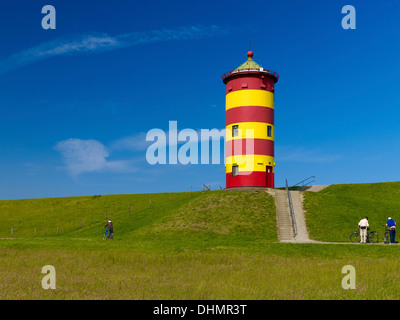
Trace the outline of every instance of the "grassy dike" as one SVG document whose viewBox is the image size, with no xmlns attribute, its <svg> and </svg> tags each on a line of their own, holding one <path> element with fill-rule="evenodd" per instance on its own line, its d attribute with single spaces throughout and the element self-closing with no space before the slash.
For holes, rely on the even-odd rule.
<svg viewBox="0 0 400 320">
<path fill-rule="evenodd" d="M 383 243 L 384 227 L 389 216 L 393 218 L 397 223 L 400 223 L 400 182 L 391 182 L 387 183 L 333 185 L 317 193 L 311 192 L 305 192 L 305 200 L 304 205 L 306 213 L 307 226 L 312 239 L 324 241 L 332 241 L 349 242 L 350 234 L 357 230 L 357 226 L 359 221 L 367 215 L 369 219 L 370 229 L 377 232 L 379 237 L 379 241 Z"/>
<path fill-rule="evenodd" d="M 399 246 L 332 244 L 294 244 L 277 242 L 275 209 L 273 198 L 264 192 L 212 192 L 183 193 L 171 194 L 137 195 L 128 195 L 7 201 L 0 201 L 0 212 L 3 223 L 0 232 L 0 299 L 398 299 L 400 295 L 400 278 L 398 274 L 400 263 Z M 57 290 L 44 290 L 41 286 L 42 277 L 41 268 L 49 264 L 56 268 Z M 344 290 L 341 285 L 344 275 L 341 271 L 344 265 L 353 265 L 356 270 L 356 290 Z M 105 207 L 115 226 L 116 238 L 112 241 L 101 240 L 104 222 Z M 34 226 L 49 228 L 46 237 L 39 235 L 33 237 Z M 63 225 L 63 233 L 58 235 L 50 228 L 56 224 Z M 14 226 L 14 238 L 9 240 L 8 225 L 11 221 Z M 82 228 L 78 227 L 82 219 Z"/>
</svg>

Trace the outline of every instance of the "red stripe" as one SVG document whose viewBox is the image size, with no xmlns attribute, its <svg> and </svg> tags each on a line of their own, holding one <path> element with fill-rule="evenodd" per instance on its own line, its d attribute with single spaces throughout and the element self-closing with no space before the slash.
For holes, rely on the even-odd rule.
<svg viewBox="0 0 400 320">
<path fill-rule="evenodd" d="M 252 139 L 254 143 L 254 150 L 247 150 L 247 144 L 250 148 L 250 143 L 251 143 L 250 139 L 234 139 L 236 140 L 226 141 L 226 155 L 227 157 L 235 155 L 265 155 L 274 157 L 274 141 L 266 139 Z"/>
<path fill-rule="evenodd" d="M 263 90 L 267 91 L 274 92 L 274 86 L 275 82 L 273 78 L 269 77 L 266 75 L 244 75 L 241 77 L 235 77 L 230 80 L 226 83 L 226 94 L 234 91 L 250 89 L 255 90 Z"/>
<path fill-rule="evenodd" d="M 237 107 L 226 110 L 226 124 L 227 126 L 234 123 L 247 122 L 262 122 L 272 124 L 274 124 L 274 109 L 268 107 L 254 106 L 240 106 L 242 107 Z"/>
<path fill-rule="evenodd" d="M 243 176 L 243 172 L 238 176 L 233 177 L 231 173 L 226 174 L 226 188 L 241 187 L 263 187 L 274 188 L 274 174 L 272 173 L 268 174 L 270 175 L 267 182 L 267 172 L 262 172 L 254 171 L 254 172 L 244 175 Z"/>
</svg>

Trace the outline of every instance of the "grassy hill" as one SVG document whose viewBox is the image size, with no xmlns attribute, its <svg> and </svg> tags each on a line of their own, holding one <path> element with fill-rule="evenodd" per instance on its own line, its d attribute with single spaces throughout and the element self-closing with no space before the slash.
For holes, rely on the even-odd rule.
<svg viewBox="0 0 400 320">
<path fill-rule="evenodd" d="M 312 239 L 324 241 L 339 241 L 348 242 L 351 233 L 357 230 L 358 223 L 363 217 L 368 216 L 371 230 L 377 231 L 379 236 L 379 241 L 383 241 L 384 227 L 382 227 L 386 222 L 389 216 L 400 224 L 400 182 L 391 182 L 389 183 L 377 183 L 333 185 L 317 193 L 311 192 L 305 192 L 305 200 L 304 205 L 306 213 L 307 226 Z"/>
<path fill-rule="evenodd" d="M 277 242 L 274 199 L 265 192 L 259 191 L 227 192 L 214 191 L 210 192 L 179 193 L 163 194 L 111 195 L 106 196 L 0 201 L 0 299 L 305 299 L 400 299 L 400 279 L 397 274 L 400 267 L 400 246 L 337 244 L 297 244 Z M 358 221 L 367 211 L 372 225 L 383 223 L 389 213 L 396 220 L 399 188 L 398 183 L 385 184 L 332 186 L 318 193 L 306 192 L 307 220 L 312 238 L 336 241 L 348 241 L 348 234 L 355 229 Z M 53 264 L 57 273 L 57 290 L 43 290 L 41 267 Z M 356 290 L 343 290 L 342 285 L 342 268 L 346 265 L 354 265 L 357 275 Z M 115 227 L 115 240 L 102 241 L 106 210 Z M 14 229 L 14 237 L 10 239 L 10 227 Z M 55 234 L 58 226 L 61 234 Z M 38 234 L 34 238 L 35 226 Z M 42 234 L 46 227 L 46 237 Z"/>
<path fill-rule="evenodd" d="M 115 240 L 134 241 L 142 240 L 155 241 L 194 241 L 219 239 L 229 241 L 242 240 L 251 241 L 259 239 L 268 240 L 277 240 L 276 228 L 275 209 L 273 198 L 264 191 L 232 192 L 213 191 L 210 192 L 142 194 L 130 195 L 115 195 L 84 197 L 58 198 L 0 201 L 0 214 L 2 221 L 0 225 L 0 237 L 11 237 L 11 227 L 15 238 L 33 238 L 36 227 L 36 237 L 44 237 L 46 228 L 46 237 L 56 237 L 58 228 L 58 237 L 71 238 L 101 239 L 106 216 L 112 220 L 114 225 Z"/>
</svg>

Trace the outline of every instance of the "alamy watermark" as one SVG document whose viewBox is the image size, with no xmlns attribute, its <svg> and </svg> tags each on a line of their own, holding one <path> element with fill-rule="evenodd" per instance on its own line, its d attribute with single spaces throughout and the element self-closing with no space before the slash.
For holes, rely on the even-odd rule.
<svg viewBox="0 0 400 320">
<path fill-rule="evenodd" d="M 44 30 L 52 29 L 52 30 L 56 29 L 56 10 L 54 6 L 50 5 L 46 5 L 42 7 L 42 14 L 46 14 L 42 19 L 41 25 Z M 356 29 L 356 8 L 352 5 L 346 5 L 342 7 L 342 14 L 346 14 L 342 19 L 342 28 L 346 30 L 351 29 Z"/>
<path fill-rule="evenodd" d="M 52 30 L 56 29 L 56 11 L 54 6 L 50 5 L 46 5 L 42 7 L 42 14 L 46 14 L 42 19 L 41 25 L 44 30 L 52 29 Z"/>
<path fill-rule="evenodd" d="M 146 142 L 154 142 L 147 148 L 146 155 L 146 159 L 148 163 L 152 165 L 159 164 L 210 164 L 211 157 L 211 164 L 232 164 L 232 150 L 234 150 L 234 160 L 237 165 L 246 165 L 251 167 L 253 161 L 247 161 L 247 156 L 241 154 L 244 153 L 243 146 L 245 146 L 245 153 L 248 155 L 254 155 L 254 129 L 237 129 L 234 133 L 228 132 L 229 139 L 227 142 L 227 130 L 209 129 L 194 130 L 188 128 L 178 131 L 177 121 L 169 121 L 169 129 L 167 132 L 158 128 L 149 130 L 146 135 Z M 228 146 L 231 151 L 226 162 L 226 150 Z M 238 139 L 231 139 L 233 135 Z M 221 149 L 221 142 L 224 143 Z"/>
<path fill-rule="evenodd" d="M 350 265 L 345 265 L 342 269 L 342 274 L 346 274 L 347 275 L 343 277 L 342 282 L 342 288 L 345 290 L 352 289 L 356 289 L 356 272 L 354 266 Z"/>
<path fill-rule="evenodd" d="M 42 288 L 46 290 L 49 289 L 56 289 L 56 274 L 55 267 L 51 265 L 44 265 L 41 272 L 42 274 L 46 274 L 47 275 L 43 277 L 42 282 Z"/>
<path fill-rule="evenodd" d="M 354 6 L 350 5 L 345 5 L 342 9 L 342 14 L 346 14 L 342 19 L 342 28 L 346 30 L 351 29 L 356 29 L 356 10 Z"/>
</svg>

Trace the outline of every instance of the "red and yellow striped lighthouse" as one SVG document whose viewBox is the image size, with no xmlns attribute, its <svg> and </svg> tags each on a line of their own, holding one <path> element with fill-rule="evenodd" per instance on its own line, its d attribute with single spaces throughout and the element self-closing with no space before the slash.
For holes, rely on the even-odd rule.
<svg viewBox="0 0 400 320">
<path fill-rule="evenodd" d="M 274 187 L 274 169 L 275 165 L 274 158 L 274 87 L 280 76 L 272 71 L 265 69 L 253 61 L 253 52 L 249 51 L 247 54 L 248 60 L 238 68 L 223 76 L 223 81 L 226 85 L 226 188 L 241 187 Z"/>
</svg>

